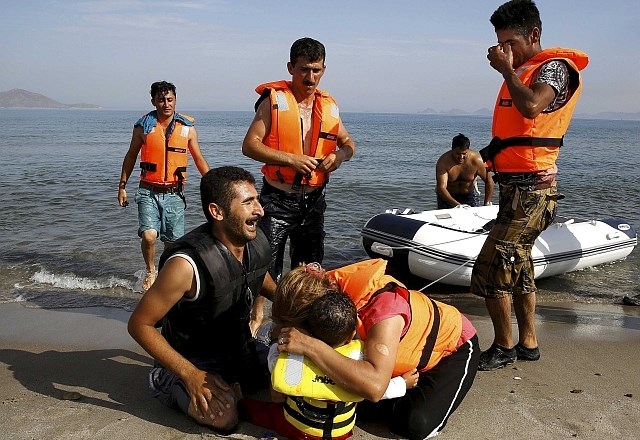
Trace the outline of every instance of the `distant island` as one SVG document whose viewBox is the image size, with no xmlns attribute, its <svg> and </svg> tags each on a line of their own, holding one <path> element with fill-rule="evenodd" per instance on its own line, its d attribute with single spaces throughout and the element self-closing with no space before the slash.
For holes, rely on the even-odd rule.
<svg viewBox="0 0 640 440">
<path fill-rule="evenodd" d="M 577 119 L 595 119 L 618 120 L 631 120 L 633 121 L 640 120 L 640 112 L 600 112 L 595 114 L 581 113 L 577 113 L 573 116 Z M 431 108 L 428 108 L 417 113 L 422 114 L 438 115 L 449 116 L 492 116 L 493 112 L 487 108 L 482 108 L 473 112 L 470 112 L 459 109 L 453 109 L 445 111 L 438 111 Z"/>
<path fill-rule="evenodd" d="M 29 108 L 52 109 L 98 109 L 102 107 L 97 105 L 84 103 L 64 104 L 40 94 L 21 89 L 14 89 L 0 93 L 0 108 Z"/>
</svg>

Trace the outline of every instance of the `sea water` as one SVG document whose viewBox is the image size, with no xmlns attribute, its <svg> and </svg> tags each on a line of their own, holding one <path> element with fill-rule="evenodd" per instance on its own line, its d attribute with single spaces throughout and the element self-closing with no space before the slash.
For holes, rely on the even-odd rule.
<svg viewBox="0 0 640 440">
<path fill-rule="evenodd" d="M 0 209 L 0 302 L 22 301 L 34 306 L 55 307 L 110 306 L 132 309 L 140 298 L 139 285 L 144 268 L 137 231 L 137 209 L 133 200 L 139 172 L 137 165 L 127 187 L 130 204 L 126 209 L 117 205 L 117 190 L 122 161 L 130 143 L 132 127 L 143 111 L 0 109 L 2 167 Z M 450 149 L 452 137 L 461 132 L 471 138 L 472 148 L 478 150 L 490 141 L 491 118 L 478 116 L 449 116 L 414 114 L 386 114 L 342 113 L 343 122 L 357 143 L 357 155 L 332 175 L 327 191 L 325 267 L 329 268 L 366 258 L 359 232 L 369 218 L 390 208 L 435 209 L 435 163 L 441 154 Z M 560 204 L 560 215 L 581 218 L 624 217 L 634 228 L 640 228 L 637 145 L 640 138 L 640 121 L 573 120 L 559 158 L 559 191 L 567 196 Z M 640 255 L 636 248 L 626 260 L 537 281 L 541 295 L 581 302 L 618 303 L 623 295 L 640 293 Z M 196 117 L 201 150 L 211 166 L 236 165 L 252 171 L 261 187 L 260 164 L 242 155 L 241 143 L 254 114 L 247 112 L 184 111 Z M 191 161 L 188 172 L 186 225 L 187 231 L 205 221 L 199 202 L 197 170 Z M 425 291 L 458 295 L 460 290 L 434 285 Z"/>
</svg>

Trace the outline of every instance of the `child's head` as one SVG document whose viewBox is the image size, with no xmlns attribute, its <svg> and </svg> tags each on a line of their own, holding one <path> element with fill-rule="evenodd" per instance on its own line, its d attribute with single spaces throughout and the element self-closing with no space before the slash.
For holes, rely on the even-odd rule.
<svg viewBox="0 0 640 440">
<path fill-rule="evenodd" d="M 209 426 L 219 433 L 225 435 L 233 434 L 236 431 L 239 424 L 239 418 L 238 411 L 236 406 L 242 395 L 239 384 L 233 384 L 228 391 L 219 391 L 224 394 L 228 401 L 233 403 L 230 408 L 223 410 L 221 414 L 217 414 L 214 418 L 208 411 L 203 414 L 195 411 L 193 403 L 189 403 L 187 411 L 188 415 L 195 419 L 198 423 Z"/>
<path fill-rule="evenodd" d="M 237 430 L 239 423 L 239 417 L 237 409 L 235 407 L 239 399 L 236 391 L 233 388 L 226 392 L 225 391 L 226 397 L 229 401 L 234 402 L 231 409 L 223 411 L 222 415 L 217 415 L 215 419 L 213 419 L 211 426 L 219 433 L 225 435 L 233 434 Z"/>
<path fill-rule="evenodd" d="M 276 325 L 288 327 L 305 327 L 310 307 L 313 301 L 331 291 L 336 291 L 338 288 L 336 283 L 326 275 L 318 263 L 312 263 L 293 269 L 282 277 L 275 292 L 272 308 L 272 319 Z"/>
<path fill-rule="evenodd" d="M 343 293 L 336 291 L 332 291 L 314 300 L 309 308 L 307 323 L 308 328 L 312 335 L 333 347 L 341 346 L 350 341 L 355 335 L 357 324 L 357 311 L 353 302 L 349 296 Z"/>
</svg>

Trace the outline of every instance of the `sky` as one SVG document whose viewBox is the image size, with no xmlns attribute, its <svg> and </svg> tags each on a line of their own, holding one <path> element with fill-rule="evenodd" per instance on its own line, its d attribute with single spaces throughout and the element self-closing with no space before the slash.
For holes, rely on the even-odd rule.
<svg viewBox="0 0 640 440">
<path fill-rule="evenodd" d="M 489 17 L 503 1 L 475 0 L 340 1 L 274 0 L 147 1 L 139 0 L 24 0 L 3 2 L 0 15 L 0 92 L 18 88 L 42 94 L 62 103 L 90 103 L 113 109 L 150 109 L 149 87 L 153 81 L 166 80 L 177 85 L 177 110 L 252 110 L 258 83 L 290 78 L 286 68 L 290 46 L 298 38 L 308 36 L 321 41 L 327 49 L 326 71 L 319 87 L 335 96 L 342 111 L 412 113 L 430 108 L 441 112 L 456 109 L 472 112 L 482 108 L 492 108 L 502 77 L 486 61 L 487 48 L 497 41 Z M 636 0 L 537 0 L 543 23 L 542 48 L 561 46 L 583 50 L 590 55 L 590 65 L 583 71 L 584 87 L 577 113 L 640 112 L 640 3 Z"/>
</svg>

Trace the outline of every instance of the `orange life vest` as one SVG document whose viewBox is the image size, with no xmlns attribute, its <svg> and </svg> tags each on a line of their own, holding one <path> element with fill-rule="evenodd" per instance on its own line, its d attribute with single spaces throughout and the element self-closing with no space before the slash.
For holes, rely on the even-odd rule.
<svg viewBox="0 0 640 440">
<path fill-rule="evenodd" d="M 273 149 L 296 154 L 303 154 L 302 125 L 297 102 L 290 88 L 291 82 L 285 80 L 262 84 L 255 89 L 263 98 L 268 92 L 271 106 L 271 129 L 263 143 Z M 312 137 L 309 154 L 316 158 L 323 158 L 336 150 L 340 119 L 337 103 L 328 93 L 316 89 L 312 115 Z M 268 179 L 282 183 L 293 183 L 296 172 L 294 168 L 280 165 L 265 164 L 262 168 L 262 172 Z M 318 171 L 313 171 L 303 183 L 313 186 L 321 186 L 325 183 L 326 177 L 325 173 Z"/>
<path fill-rule="evenodd" d="M 351 297 L 359 311 L 366 306 L 370 299 L 379 292 L 390 289 L 405 298 L 409 302 L 411 313 L 411 320 L 407 332 L 401 337 L 397 357 L 392 376 L 399 376 L 416 367 L 421 372 L 431 369 L 443 358 L 454 352 L 462 332 L 462 318 L 460 313 L 455 307 L 430 299 L 419 291 L 409 290 L 398 281 L 385 273 L 387 261 L 382 259 L 371 259 L 356 263 L 327 272 L 339 285 L 343 291 Z M 439 322 L 434 346 L 431 353 L 423 353 L 435 321 L 434 307 L 438 308 Z M 358 331 L 361 339 L 366 340 L 366 332 L 360 320 Z"/>
<path fill-rule="evenodd" d="M 165 134 L 160 131 L 157 124 L 150 132 L 143 135 L 143 143 L 141 149 L 141 180 L 155 185 L 172 186 L 184 184 L 186 180 L 186 170 L 188 162 L 188 146 L 190 126 L 192 126 L 195 119 L 190 116 L 182 114 L 176 114 L 172 123 L 173 129 L 168 139 L 165 139 Z"/>
<path fill-rule="evenodd" d="M 526 118 L 519 112 L 514 104 L 506 83 L 503 83 L 497 98 L 494 110 L 492 132 L 494 137 L 498 137 L 506 148 L 502 149 L 489 164 L 496 172 L 530 172 L 547 170 L 553 167 L 558 156 L 560 147 L 571 120 L 577 102 L 582 89 L 582 84 L 579 71 L 586 67 L 589 60 L 587 54 L 573 49 L 551 48 L 542 51 L 518 68 L 515 72 L 524 85 L 529 86 L 535 73 L 542 64 L 551 60 L 561 60 L 567 63 L 569 67 L 570 82 L 569 87 L 573 89 L 573 93 L 563 107 L 548 113 L 543 112 L 533 119 Z"/>
</svg>

